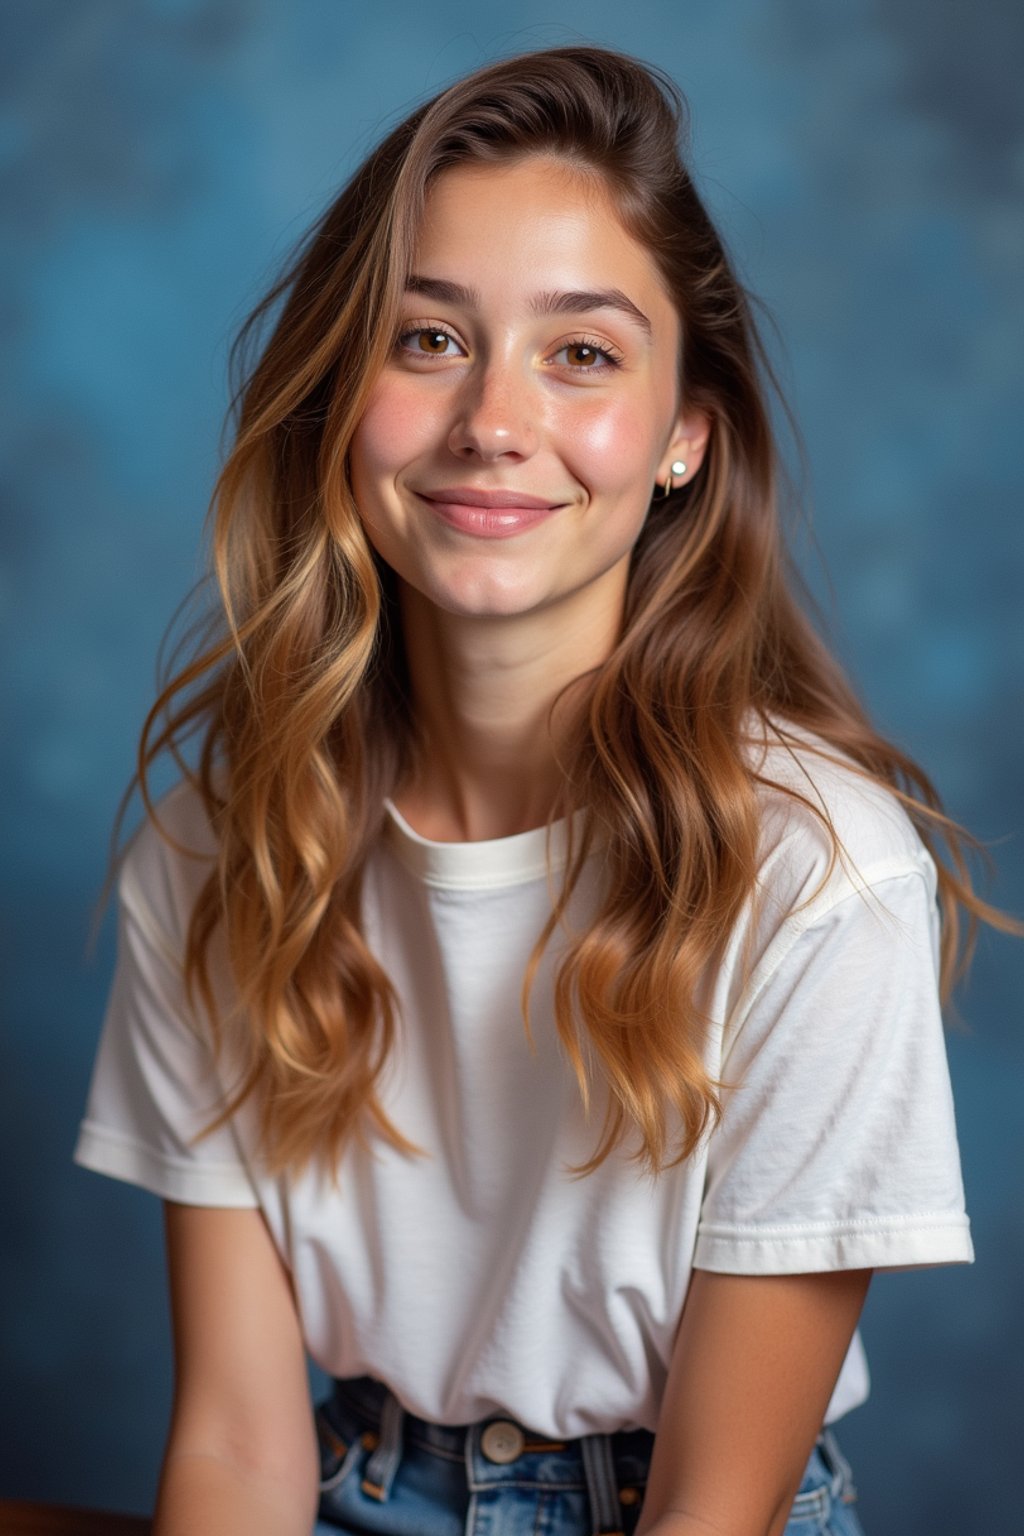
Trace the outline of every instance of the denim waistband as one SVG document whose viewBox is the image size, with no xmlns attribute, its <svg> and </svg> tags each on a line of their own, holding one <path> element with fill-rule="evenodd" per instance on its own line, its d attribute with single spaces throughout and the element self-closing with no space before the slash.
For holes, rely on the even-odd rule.
<svg viewBox="0 0 1024 1536">
<path fill-rule="evenodd" d="M 816 1448 L 831 1476 L 831 1494 L 834 1499 L 846 1502 L 852 1501 L 856 1496 L 851 1466 L 844 1456 L 832 1430 L 825 1426 L 818 1435 L 816 1442 Z"/>
<path fill-rule="evenodd" d="M 469 1489 L 482 1489 L 508 1482 L 538 1488 L 587 1488 L 594 1536 L 621 1536 L 623 1490 L 646 1479 L 654 1440 L 653 1432 L 643 1429 L 590 1434 L 574 1439 L 555 1440 L 498 1411 L 475 1423 L 447 1426 L 424 1420 L 405 1409 L 386 1385 L 369 1377 L 334 1380 L 332 1400 L 374 1432 L 373 1450 L 364 1468 L 363 1489 L 382 1501 L 388 1497 L 407 1440 L 448 1459 L 464 1462 Z"/>
</svg>

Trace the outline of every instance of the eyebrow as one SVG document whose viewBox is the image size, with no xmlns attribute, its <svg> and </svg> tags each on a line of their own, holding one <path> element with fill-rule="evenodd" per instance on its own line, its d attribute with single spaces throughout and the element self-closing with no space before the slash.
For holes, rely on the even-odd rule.
<svg viewBox="0 0 1024 1536">
<path fill-rule="evenodd" d="M 543 291 L 534 295 L 530 306 L 533 313 L 539 315 L 579 313 L 605 308 L 613 309 L 623 314 L 641 328 L 649 339 L 653 336 L 649 318 L 618 288 L 593 290 Z M 480 308 L 480 298 L 476 290 L 447 280 L 412 274 L 406 282 L 406 290 L 440 301 L 471 308 Z"/>
</svg>

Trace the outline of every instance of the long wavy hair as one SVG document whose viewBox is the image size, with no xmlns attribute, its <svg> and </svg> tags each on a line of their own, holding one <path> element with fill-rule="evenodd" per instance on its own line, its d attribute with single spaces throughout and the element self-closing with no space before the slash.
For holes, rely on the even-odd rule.
<svg viewBox="0 0 1024 1536">
<path fill-rule="evenodd" d="M 360 929 L 360 877 L 384 823 L 384 802 L 414 767 L 418 745 L 393 577 L 368 545 L 349 483 L 346 453 L 374 382 L 392 351 L 425 196 L 434 178 L 465 162 L 499 164 L 542 152 L 605 181 L 625 226 L 654 259 L 682 322 L 682 395 L 714 423 L 700 472 L 651 509 L 632 556 L 622 632 L 608 661 L 583 680 L 556 815 L 571 811 L 569 862 L 523 984 L 524 1020 L 537 967 L 600 835 L 605 876 L 599 907 L 585 931 L 567 934 L 554 978 L 556 1027 L 588 1107 L 595 1070 L 609 1088 L 601 1142 L 575 1175 L 590 1173 L 635 1129 L 641 1141 L 633 1155 L 652 1174 L 687 1157 L 720 1113 L 719 1088 L 703 1066 L 699 983 L 756 887 L 759 776 L 747 746 L 751 719 L 778 743 L 814 732 L 824 747 L 900 799 L 929 849 L 944 840 L 948 860 L 938 859 L 944 998 L 970 956 L 978 920 L 1016 927 L 973 893 L 964 854 L 971 837 L 947 818 L 925 773 L 873 730 L 849 685 L 793 597 L 798 586 L 780 536 L 778 458 L 766 402 L 775 382 L 752 311 L 680 152 L 687 109 L 672 81 L 636 60 L 597 48 L 567 47 L 528 54 L 482 68 L 411 113 L 364 161 L 241 332 L 241 354 L 270 329 L 235 398 L 236 436 L 211 500 L 212 563 L 221 602 L 194 655 L 165 685 L 142 730 L 136 775 L 150 816 L 159 820 L 146 784 L 155 757 L 169 748 L 203 797 L 219 855 L 192 912 L 184 964 L 192 1004 L 205 1006 L 218 1052 L 230 1036 L 240 1072 L 214 1126 L 255 1093 L 269 1169 L 296 1172 L 320 1156 L 334 1169 L 350 1137 L 365 1145 L 369 1127 L 409 1154 L 422 1153 L 384 1113 L 376 1088 L 396 1034 L 398 998 Z M 214 935 L 225 941 L 236 1007 L 219 1013 L 210 969 Z M 186 764 L 181 744 L 199 732 L 198 765 Z"/>
</svg>

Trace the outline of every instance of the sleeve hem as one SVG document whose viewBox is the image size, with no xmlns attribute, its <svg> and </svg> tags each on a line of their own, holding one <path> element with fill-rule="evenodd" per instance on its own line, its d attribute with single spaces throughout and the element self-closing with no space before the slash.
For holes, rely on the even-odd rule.
<svg viewBox="0 0 1024 1536">
<path fill-rule="evenodd" d="M 916 1219 L 913 1224 L 852 1224 L 829 1231 L 805 1232 L 766 1227 L 759 1232 L 750 1229 L 708 1230 L 699 1232 L 692 1266 L 714 1272 L 744 1274 L 782 1274 L 864 1268 L 900 1268 L 974 1262 L 974 1253 L 967 1216 Z"/>
<path fill-rule="evenodd" d="M 141 1144 L 86 1122 L 81 1126 L 72 1161 L 79 1166 L 141 1187 L 163 1198 L 186 1204 L 240 1208 L 259 1207 L 259 1201 L 244 1167 L 224 1163 L 199 1166 L 169 1157 Z"/>
</svg>

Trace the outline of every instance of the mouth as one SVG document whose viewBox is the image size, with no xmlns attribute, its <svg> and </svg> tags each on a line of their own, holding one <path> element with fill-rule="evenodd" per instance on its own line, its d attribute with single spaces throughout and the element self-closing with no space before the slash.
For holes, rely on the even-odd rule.
<svg viewBox="0 0 1024 1536">
<path fill-rule="evenodd" d="M 508 537 L 541 523 L 566 504 L 519 492 L 477 489 L 470 487 L 443 487 L 429 493 L 421 492 L 414 493 L 442 522 L 458 531 L 480 537 Z"/>
</svg>

